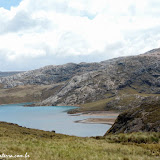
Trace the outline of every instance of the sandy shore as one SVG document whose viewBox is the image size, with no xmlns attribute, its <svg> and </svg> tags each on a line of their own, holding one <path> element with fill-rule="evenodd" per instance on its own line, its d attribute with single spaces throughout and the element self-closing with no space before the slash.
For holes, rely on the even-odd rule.
<svg viewBox="0 0 160 160">
<path fill-rule="evenodd" d="M 82 120 L 74 121 L 77 123 L 83 123 L 98 124 L 104 124 L 113 125 L 115 121 L 119 114 L 118 112 L 108 111 L 91 111 L 89 112 L 85 112 L 77 114 L 74 114 L 74 116 L 102 116 L 102 118 L 90 118 Z M 103 117 L 105 116 L 106 118 Z M 113 118 L 108 118 L 111 117 Z"/>
<path fill-rule="evenodd" d="M 83 123 L 96 124 L 104 124 L 113 125 L 116 119 L 102 118 L 89 118 L 87 119 L 75 121 L 77 123 Z"/>
<path fill-rule="evenodd" d="M 120 114 L 118 112 L 110 111 L 91 111 L 89 112 L 84 112 L 79 115 L 82 116 L 80 115 L 86 116 L 115 116 L 116 117 Z"/>
</svg>

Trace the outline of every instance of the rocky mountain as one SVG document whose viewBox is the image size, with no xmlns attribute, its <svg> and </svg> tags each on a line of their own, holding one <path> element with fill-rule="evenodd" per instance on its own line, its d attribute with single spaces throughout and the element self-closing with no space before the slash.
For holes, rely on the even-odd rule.
<svg viewBox="0 0 160 160">
<path fill-rule="evenodd" d="M 46 99 L 59 91 L 59 89 L 63 87 L 68 80 L 72 77 L 76 75 L 78 75 L 94 70 L 99 70 L 104 68 L 104 64 L 92 63 L 82 63 L 78 64 L 70 63 L 68 64 L 56 66 L 53 65 L 44 67 L 39 69 L 21 73 L 6 77 L 0 77 L 0 104 L 16 103 L 27 102 L 38 102 Z"/>
<path fill-rule="evenodd" d="M 39 104 L 42 105 L 71 105 L 82 104 L 97 101 L 101 99 L 107 99 L 109 94 L 110 97 L 116 96 L 116 101 L 121 100 L 121 97 L 128 96 L 124 94 L 119 94 L 122 90 L 126 90 L 126 94 L 131 89 L 137 92 L 136 93 L 135 96 L 140 97 L 140 93 L 149 94 L 160 94 L 160 49 L 155 50 L 151 51 L 141 55 L 121 58 L 114 59 L 107 61 L 102 62 L 98 64 L 102 64 L 106 67 L 98 71 L 87 72 L 83 74 L 77 75 L 73 77 L 67 82 L 65 84 L 59 91 L 59 92 L 50 97 Z M 126 106 L 120 106 L 121 109 Z"/>
<path fill-rule="evenodd" d="M 71 63 L 63 65 L 55 66 L 48 66 L 35 70 L 17 74 L 12 76 L 0 78 L 0 85 L 3 90 L 8 88 L 8 94 L 17 87 L 23 86 L 25 87 L 30 86 L 45 86 L 50 87 L 44 89 L 40 91 L 39 95 L 43 95 L 47 94 L 47 96 L 41 96 L 33 101 L 43 101 L 35 105 L 73 105 L 82 106 L 78 111 L 87 110 L 126 110 L 127 108 L 134 107 L 141 105 L 142 100 L 150 96 L 154 97 L 159 96 L 160 92 L 160 49 L 155 49 L 149 52 L 136 56 L 122 57 L 109 60 L 98 63 L 83 63 L 77 64 Z M 4 100 L 4 93 L 3 98 Z"/>
<path fill-rule="evenodd" d="M 0 83 L 4 85 L 4 88 L 13 88 L 17 86 L 26 85 L 47 85 L 61 82 L 66 81 L 73 77 L 74 75 L 78 75 L 83 73 L 104 68 L 104 66 L 100 64 L 96 63 L 79 63 L 81 64 L 67 63 L 69 64 L 55 66 L 53 65 L 47 66 L 39 69 L 21 73 L 12 76 L 6 77 L 4 77 L 0 78 Z"/>
<path fill-rule="evenodd" d="M 117 120 L 116 121 L 109 131 L 106 134 L 106 135 L 110 133 L 122 133 L 141 132 L 160 132 L 160 98 L 158 97 L 155 99 L 152 98 L 154 97 L 150 97 L 147 101 L 143 102 L 140 106 L 126 111 L 118 116 Z"/>
<path fill-rule="evenodd" d="M 11 76 L 17 74 L 22 72 L 14 71 L 16 72 L 1 72 L 0 70 L 0 77 L 4 77 Z"/>
</svg>

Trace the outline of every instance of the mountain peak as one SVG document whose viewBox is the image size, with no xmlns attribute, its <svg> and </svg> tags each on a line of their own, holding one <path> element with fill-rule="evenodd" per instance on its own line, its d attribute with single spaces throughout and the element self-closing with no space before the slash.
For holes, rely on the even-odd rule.
<svg viewBox="0 0 160 160">
<path fill-rule="evenodd" d="M 144 54 L 139 55 L 142 56 L 160 56 L 160 48 L 155 48 L 157 49 L 153 49 L 144 53 Z"/>
</svg>

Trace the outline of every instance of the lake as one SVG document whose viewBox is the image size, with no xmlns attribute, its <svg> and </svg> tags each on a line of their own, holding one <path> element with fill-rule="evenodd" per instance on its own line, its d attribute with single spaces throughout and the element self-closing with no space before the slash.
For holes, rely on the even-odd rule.
<svg viewBox="0 0 160 160">
<path fill-rule="evenodd" d="M 81 120 L 92 117 L 93 118 L 98 118 L 98 116 L 74 116 L 67 114 L 67 111 L 76 107 L 64 106 L 55 106 L 35 107 L 24 107 L 25 104 L 21 104 L 0 105 L 0 121 L 15 123 L 21 126 L 29 128 L 42 129 L 40 130 L 50 131 L 54 130 L 56 133 L 60 133 L 69 135 L 73 135 L 81 137 L 100 136 L 104 135 L 106 132 L 111 126 L 106 124 L 94 124 L 76 123 L 73 121 Z"/>
</svg>

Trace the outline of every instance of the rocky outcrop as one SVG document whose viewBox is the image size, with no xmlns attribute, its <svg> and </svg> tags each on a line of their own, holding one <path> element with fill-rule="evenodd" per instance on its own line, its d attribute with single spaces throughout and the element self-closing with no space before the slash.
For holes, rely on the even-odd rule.
<svg viewBox="0 0 160 160">
<path fill-rule="evenodd" d="M 79 63 L 81 64 L 67 63 L 69 64 L 55 66 L 53 65 L 47 66 L 39 69 L 26 72 L 17 74 L 9 77 L 4 77 L 0 78 L 0 83 L 3 84 L 4 88 L 11 88 L 22 85 L 47 85 L 62 82 L 66 81 L 72 78 L 73 76 L 85 73 L 90 71 L 97 70 L 104 68 L 104 65 L 103 65 L 96 63 Z"/>
<path fill-rule="evenodd" d="M 54 85 L 63 81 L 63 85 L 54 92 L 53 92 L 51 96 L 40 103 L 36 105 L 80 105 L 86 103 L 93 102 L 104 99 L 108 97 L 107 95 L 110 94 L 114 95 L 116 97 L 115 102 L 108 103 L 108 107 L 116 106 L 120 103 L 118 98 L 123 99 L 128 95 L 119 95 L 119 91 L 129 88 L 134 89 L 138 94 L 134 96 L 140 99 L 144 99 L 139 96 L 139 93 L 152 94 L 160 94 L 160 49 L 156 49 L 143 54 L 136 56 L 122 57 L 109 60 L 98 63 L 83 63 L 77 64 L 71 63 L 63 65 L 55 66 L 49 66 L 45 67 L 35 70 L 22 73 L 7 77 L 0 78 L 0 86 L 4 88 L 14 88 L 15 86 L 36 85 Z M 126 108 L 125 104 L 122 108 Z"/>
<path fill-rule="evenodd" d="M 160 94 L 160 50 L 158 49 L 153 52 L 148 52 L 145 54 L 137 56 L 127 57 L 114 59 L 107 61 L 101 62 L 105 68 L 101 69 L 102 70 L 89 72 L 83 74 L 77 75 L 71 78 L 56 95 L 54 95 L 45 100 L 38 105 L 70 105 L 81 104 L 89 102 L 96 101 L 100 99 L 104 99 L 106 94 L 113 93 L 117 96 L 118 91 L 127 87 L 134 89 L 140 93 L 156 94 Z"/>
<path fill-rule="evenodd" d="M 21 72 L 16 71 L 14 72 L 1 72 L 0 70 L 0 77 L 5 77 L 14 75 L 19 73 L 23 73 Z"/>
<path fill-rule="evenodd" d="M 123 113 L 119 115 L 116 121 L 109 131 L 106 134 L 106 135 L 110 133 L 122 133 L 141 132 L 160 132 L 160 98 L 156 96 L 154 100 L 152 96 L 152 98 L 149 98 L 143 103 L 138 107 L 128 110 Z"/>
</svg>

